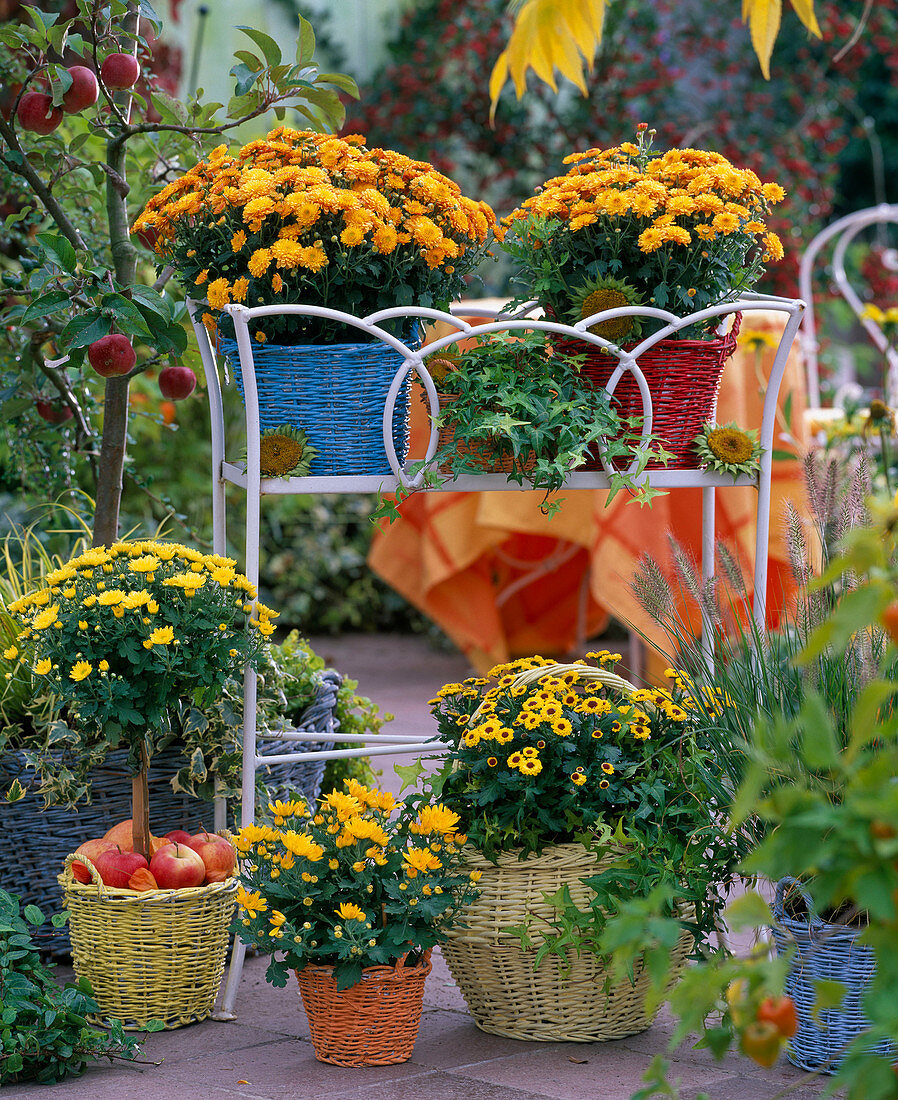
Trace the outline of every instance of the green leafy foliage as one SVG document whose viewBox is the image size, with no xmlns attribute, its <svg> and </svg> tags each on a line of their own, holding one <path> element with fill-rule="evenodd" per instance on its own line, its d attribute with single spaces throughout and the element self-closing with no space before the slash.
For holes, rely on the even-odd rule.
<svg viewBox="0 0 898 1100">
<path fill-rule="evenodd" d="M 0 1086 L 29 1081 L 49 1084 L 82 1074 L 90 1062 L 101 1058 L 134 1060 L 140 1055 L 140 1046 L 135 1039 L 126 1035 L 118 1021 L 109 1021 L 105 1031 L 93 1026 L 86 1020 L 89 1014 L 100 1014 L 86 979 L 60 988 L 49 969 L 42 962 L 33 938 L 35 930 L 45 924 L 44 914 L 33 904 L 21 909 L 18 898 L 0 889 Z M 57 928 L 65 917 L 53 917 L 52 922 Z"/>
<path fill-rule="evenodd" d="M 665 454 L 654 440 L 642 440 L 638 431 L 622 424 L 604 390 L 592 388 L 578 378 L 583 357 L 553 354 L 544 332 L 535 331 L 495 335 L 480 340 L 460 354 L 439 385 L 447 400 L 439 421 L 452 430 L 452 437 L 433 459 L 453 476 L 483 472 L 484 463 L 510 464 L 509 481 L 526 482 L 547 494 L 541 509 L 551 515 L 560 507 L 560 499 L 548 499 L 562 487 L 569 472 L 585 463 L 590 449 L 599 445 L 609 465 L 617 471 L 614 489 L 627 488 L 633 499 L 645 504 L 656 492 L 642 482 L 646 463 Z"/>
</svg>

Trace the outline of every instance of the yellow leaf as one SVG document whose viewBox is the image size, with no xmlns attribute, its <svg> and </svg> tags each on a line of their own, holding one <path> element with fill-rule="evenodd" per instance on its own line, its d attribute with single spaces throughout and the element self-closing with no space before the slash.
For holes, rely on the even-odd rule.
<svg viewBox="0 0 898 1100">
<path fill-rule="evenodd" d="M 749 0 L 749 25 L 751 40 L 765 78 L 770 79 L 769 64 L 773 46 L 779 30 L 781 15 L 781 0 Z"/>
<path fill-rule="evenodd" d="M 531 69 L 545 83 L 556 90 L 555 70 L 577 85 L 585 95 L 587 90 L 583 72 L 585 63 L 591 67 L 595 51 L 600 43 L 606 0 L 524 0 L 519 9 L 507 48 L 496 62 L 490 78 L 491 119 L 495 112 L 498 96 L 510 75 L 519 99 L 526 89 L 526 73 Z"/>
<path fill-rule="evenodd" d="M 508 58 L 507 49 L 501 53 L 494 66 L 490 76 L 489 91 L 491 101 L 490 122 L 493 121 L 499 95 L 508 77 Z"/>
<path fill-rule="evenodd" d="M 822 37 L 822 33 L 818 23 L 814 9 L 814 0 L 791 0 L 792 6 L 801 21 L 810 32 L 818 38 Z"/>
</svg>

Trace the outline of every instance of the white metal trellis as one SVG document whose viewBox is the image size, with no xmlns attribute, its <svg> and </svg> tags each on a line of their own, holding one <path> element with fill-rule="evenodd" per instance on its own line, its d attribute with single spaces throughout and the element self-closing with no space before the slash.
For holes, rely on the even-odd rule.
<svg viewBox="0 0 898 1100">
<path fill-rule="evenodd" d="M 839 219 L 825 228 L 812 239 L 803 254 L 799 270 L 799 293 L 806 306 L 800 333 L 800 345 L 806 376 L 808 409 L 815 409 L 820 407 L 818 352 L 813 292 L 813 273 L 816 260 L 822 249 L 835 239 L 832 261 L 832 282 L 856 315 L 876 348 L 885 356 L 889 364 L 886 400 L 894 399 L 898 391 L 898 351 L 890 345 L 881 328 L 870 318 L 862 316 L 864 305 L 848 279 L 844 264 L 846 251 L 851 243 L 863 229 L 873 225 L 898 224 L 898 204 L 882 204 L 854 212 Z"/>
<path fill-rule="evenodd" d="M 762 456 L 758 475 L 732 478 L 699 470 L 665 469 L 644 472 L 643 479 L 658 488 L 697 487 L 702 489 L 702 575 L 706 579 L 713 577 L 715 549 L 715 493 L 718 488 L 754 485 L 758 491 L 753 615 L 761 630 L 765 622 L 772 451 L 778 395 L 789 354 L 806 305 L 802 300 L 747 293 L 738 300 L 710 307 L 683 318 L 651 307 L 625 307 L 602 311 L 571 326 L 527 315 L 527 308 L 509 317 L 459 306 L 467 316 L 492 316 L 493 320 L 475 326 L 457 316 L 426 308 L 392 308 L 361 318 L 323 307 L 278 305 L 249 308 L 237 304 L 225 307 L 234 323 L 244 395 L 246 438 L 246 467 L 226 459 L 221 375 L 211 336 L 200 319 L 204 306 L 187 300 L 205 371 L 210 408 L 213 469 L 213 546 L 215 553 L 226 554 L 226 485 L 231 484 L 246 492 L 245 573 L 255 586 L 259 580 L 261 499 L 265 494 L 394 492 L 401 487 L 431 491 L 520 491 L 530 486 L 510 482 L 504 474 L 465 475 L 431 487 L 418 463 L 400 465 L 392 436 L 393 409 L 403 383 L 412 371 L 418 374 L 428 399 L 431 419 L 439 413 L 436 389 L 423 361 L 429 356 L 471 336 L 539 329 L 600 346 L 620 360 L 605 389 L 612 395 L 624 372 L 632 372 L 643 401 L 643 438 L 652 432 L 652 398 L 637 359 L 658 341 L 694 324 L 724 319 L 735 312 L 777 311 L 786 318 L 765 394 L 760 435 Z M 388 391 L 383 416 L 383 441 L 393 475 L 356 475 L 262 478 L 260 471 L 260 414 L 249 322 L 277 313 L 328 318 L 346 324 L 390 346 L 404 358 Z M 362 749 L 335 748 L 331 750 L 261 756 L 257 748 L 255 672 L 248 668 L 244 677 L 244 730 L 241 822 L 248 824 L 254 820 L 256 768 L 279 762 L 414 752 L 437 756 L 445 747 L 438 742 L 381 733 Z M 631 314 L 661 320 L 661 328 L 628 352 L 587 330 L 598 321 Z M 446 324 L 451 332 L 414 351 L 381 327 L 382 323 L 399 317 Z M 228 978 L 217 1019 L 231 1019 L 245 955 L 244 944 L 235 942 Z M 571 472 L 564 489 L 600 490 L 609 488 L 609 469 L 603 458 L 604 472 Z M 320 741 L 320 732 L 278 731 L 278 740 Z M 424 461 L 429 462 L 436 452 L 438 433 L 433 421 Z M 357 735 L 334 735 L 336 743 L 363 740 Z M 222 803 L 216 807 L 216 827 L 225 823 Z"/>
</svg>

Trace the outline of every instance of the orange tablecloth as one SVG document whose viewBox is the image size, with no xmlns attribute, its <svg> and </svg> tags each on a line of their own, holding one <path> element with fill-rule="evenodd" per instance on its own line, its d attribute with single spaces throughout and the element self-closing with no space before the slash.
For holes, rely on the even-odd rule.
<svg viewBox="0 0 898 1100">
<path fill-rule="evenodd" d="M 659 630 L 641 609 L 628 587 L 638 557 L 646 551 L 663 565 L 668 561 L 668 531 L 700 558 L 701 540 L 701 489 L 677 489 L 654 499 L 651 507 L 640 507 L 621 494 L 606 508 L 604 491 L 567 491 L 560 511 L 549 520 L 540 513 L 541 492 L 417 493 L 402 503 L 400 519 L 382 527 L 373 542 L 368 561 L 374 571 L 440 626 L 479 668 L 523 654 L 565 655 L 602 631 L 611 615 L 663 643 Z M 767 346 L 759 354 L 746 345 L 746 331 L 767 331 L 779 338 L 785 315 L 759 312 L 746 315 L 738 349 L 724 369 L 718 406 L 717 423 L 733 420 L 743 428 L 760 428 L 766 377 L 775 352 Z M 774 460 L 771 508 L 767 619 L 774 621 L 791 589 L 782 518 L 786 499 L 804 500 L 799 460 Z M 755 564 L 755 488 L 723 489 L 716 494 L 716 535 L 737 550 L 750 578 Z M 780 394 L 780 410 L 791 393 L 791 422 L 801 450 L 805 386 L 796 346 L 792 348 Z M 424 455 L 428 426 L 422 403 L 413 399 L 411 455 Z M 782 439 L 774 438 L 776 447 L 790 449 Z"/>
</svg>

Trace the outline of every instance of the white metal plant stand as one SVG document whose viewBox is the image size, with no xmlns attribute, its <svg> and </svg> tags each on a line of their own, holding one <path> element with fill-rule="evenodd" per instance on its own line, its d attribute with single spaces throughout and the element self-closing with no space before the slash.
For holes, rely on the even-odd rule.
<svg viewBox="0 0 898 1100">
<path fill-rule="evenodd" d="M 742 298 L 679 318 L 667 311 L 646 307 L 626 307 L 602 311 L 571 326 L 527 316 L 528 309 L 507 316 L 459 306 L 466 315 L 494 317 L 490 322 L 475 326 L 457 316 L 425 308 L 394 308 L 360 318 L 322 307 L 306 306 L 225 307 L 234 322 L 244 393 L 246 440 L 246 465 L 227 460 L 225 453 L 222 377 L 210 334 L 199 319 L 204 308 L 188 300 L 205 372 L 210 409 L 213 464 L 213 550 L 226 554 L 226 484 L 234 485 L 246 492 L 245 574 L 255 586 L 259 581 L 261 497 L 268 495 L 289 494 L 394 492 L 401 487 L 426 491 L 519 491 L 529 489 L 498 473 L 467 475 L 434 486 L 426 482 L 420 459 L 400 465 L 392 436 L 393 409 L 403 383 L 412 371 L 417 373 L 427 395 L 432 420 L 440 412 L 436 390 L 423 360 L 469 337 L 537 329 L 588 342 L 607 350 L 620 360 L 606 387 L 611 395 L 626 370 L 634 374 L 643 402 L 643 438 L 652 432 L 652 403 L 648 385 L 637 361 L 641 355 L 659 341 L 693 324 L 724 318 L 738 311 L 745 313 L 766 310 L 784 313 L 786 321 L 767 384 L 760 433 L 762 456 L 758 475 L 733 478 L 700 470 L 668 469 L 646 471 L 642 476 L 654 488 L 698 487 L 702 489 L 702 574 L 707 579 L 713 576 L 715 549 L 715 493 L 718 488 L 754 485 L 758 491 L 753 615 L 760 629 L 764 628 L 773 442 L 778 395 L 790 350 L 805 309 L 804 301 L 749 293 Z M 260 411 L 249 322 L 273 314 L 294 314 L 335 319 L 390 346 L 404 357 L 388 392 L 383 415 L 383 441 L 393 475 L 262 478 L 260 472 Z M 369 747 L 260 756 L 257 748 L 255 672 L 247 668 L 244 681 L 244 733 L 242 793 L 242 823 L 249 824 L 254 820 L 256 771 L 259 766 L 290 761 L 415 752 L 436 755 L 444 748 L 439 742 L 380 733 Z M 628 315 L 652 317 L 664 325 L 628 352 L 587 330 L 598 321 Z M 447 324 L 452 331 L 414 351 L 381 327 L 382 322 L 403 317 Z M 244 945 L 236 942 L 218 1019 L 231 1019 L 245 953 Z M 609 488 L 608 466 L 605 472 L 572 472 L 565 481 L 565 490 L 601 490 Z M 320 732 L 278 731 L 279 740 L 320 741 Z M 436 454 L 438 434 L 432 423 L 424 464 Z M 359 735 L 336 734 L 335 742 L 360 741 Z M 215 826 L 224 824 L 223 806 L 218 806 Z"/>
<path fill-rule="evenodd" d="M 813 271 L 818 255 L 829 242 L 835 240 L 832 259 L 832 280 L 836 288 L 851 308 L 875 346 L 888 360 L 888 386 L 884 398 L 888 404 L 898 396 L 898 351 L 890 345 L 881 327 L 871 318 L 863 316 L 864 304 L 848 279 L 845 267 L 845 258 L 848 247 L 861 231 L 872 225 L 898 224 L 898 204 L 881 204 L 854 212 L 837 220 L 825 228 L 812 239 L 803 254 L 799 270 L 799 293 L 807 305 L 801 329 L 800 344 L 806 373 L 808 410 L 820 408 L 818 352 L 813 292 Z M 898 261 L 893 249 L 893 263 Z"/>
</svg>

